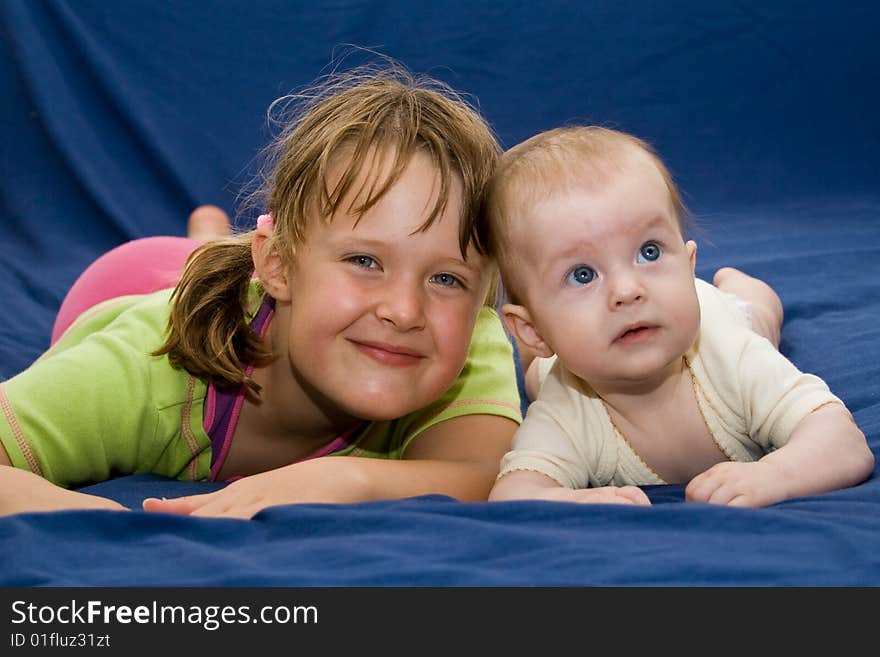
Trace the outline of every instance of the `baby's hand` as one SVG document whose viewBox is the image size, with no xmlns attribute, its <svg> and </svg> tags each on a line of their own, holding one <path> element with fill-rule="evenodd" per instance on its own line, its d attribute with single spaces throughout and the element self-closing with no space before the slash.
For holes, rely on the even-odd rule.
<svg viewBox="0 0 880 657">
<path fill-rule="evenodd" d="M 651 503 L 645 492 L 635 486 L 608 486 L 596 488 L 574 489 L 559 487 L 545 489 L 545 494 L 543 498 L 552 501 L 565 501 L 581 503 L 604 504 L 650 505 Z"/>
<path fill-rule="evenodd" d="M 739 507 L 760 507 L 780 501 L 787 497 L 783 489 L 784 475 L 771 463 L 763 461 L 754 462 L 725 462 L 717 464 L 692 479 L 685 489 L 685 501 L 701 502 Z"/>
</svg>

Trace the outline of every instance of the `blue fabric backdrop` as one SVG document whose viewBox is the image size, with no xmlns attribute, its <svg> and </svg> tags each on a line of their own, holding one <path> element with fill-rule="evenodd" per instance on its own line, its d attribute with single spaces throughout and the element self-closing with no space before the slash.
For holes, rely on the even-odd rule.
<svg viewBox="0 0 880 657">
<path fill-rule="evenodd" d="M 880 72 L 880 5 L 865 0 L 845 3 L 752 1 L 725 4 L 678 0 L 478 3 L 341 0 L 312 3 L 269 0 L 78 2 L 2 0 L 0 186 L 0 381 L 22 370 L 46 348 L 55 312 L 70 283 L 95 256 L 127 239 L 158 234 L 184 234 L 186 217 L 195 205 L 214 202 L 235 215 L 238 197 L 255 172 L 255 158 L 270 136 L 265 114 L 269 103 L 337 66 L 346 68 L 365 59 L 348 44 L 373 49 L 470 94 L 507 147 L 537 131 L 568 122 L 591 122 L 631 131 L 661 151 L 701 225 L 697 272 L 706 279 L 719 265 L 737 265 L 776 286 L 787 310 L 781 349 L 802 369 L 822 375 L 850 407 L 876 453 L 880 454 L 880 163 Z M 266 511 L 250 523 L 97 512 L 22 515 L 0 520 L 4 565 L 0 583 L 51 585 L 361 584 L 520 585 L 549 584 L 880 584 L 880 485 L 876 476 L 855 489 L 748 511 L 683 504 L 680 487 L 649 489 L 658 505 L 649 509 L 594 508 L 544 503 L 464 504 L 436 496 L 362 505 L 286 507 Z M 137 506 L 144 494 L 180 494 L 192 487 L 148 477 L 131 477 L 101 485 L 96 491 Z M 235 221 L 250 226 L 255 217 L 242 214 Z"/>
</svg>

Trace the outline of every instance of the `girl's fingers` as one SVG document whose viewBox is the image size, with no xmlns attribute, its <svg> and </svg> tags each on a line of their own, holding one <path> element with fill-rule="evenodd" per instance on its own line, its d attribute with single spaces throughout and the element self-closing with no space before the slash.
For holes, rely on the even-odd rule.
<svg viewBox="0 0 880 657">
<path fill-rule="evenodd" d="M 189 515 L 196 507 L 189 496 L 169 499 L 149 498 L 144 499 L 142 506 L 143 510 L 149 512 L 159 512 L 183 515 Z"/>
</svg>

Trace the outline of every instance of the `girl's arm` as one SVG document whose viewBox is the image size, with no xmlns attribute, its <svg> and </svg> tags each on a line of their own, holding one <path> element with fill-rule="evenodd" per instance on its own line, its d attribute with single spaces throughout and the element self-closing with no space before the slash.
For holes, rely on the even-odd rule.
<svg viewBox="0 0 880 657">
<path fill-rule="evenodd" d="M 250 518 L 263 509 L 271 506 L 295 503 L 349 503 L 441 493 L 463 501 L 486 501 L 497 473 L 501 457 L 508 449 L 517 424 L 512 420 L 499 416 L 475 414 L 448 419 L 429 428 L 409 445 L 404 460 L 396 460 L 341 456 L 328 456 L 300 462 L 238 480 L 217 492 L 166 500 L 150 499 L 144 501 L 144 510 L 204 516 Z"/>
<path fill-rule="evenodd" d="M 65 489 L 55 485 L 43 478 L 28 471 L 11 466 L 9 457 L 4 447 L 0 444 L 0 516 L 26 512 L 83 509 L 97 509 L 128 510 L 124 506 L 112 500 Z"/>
<path fill-rule="evenodd" d="M 856 425 L 849 411 L 840 403 L 829 403 L 808 414 L 795 427 L 787 443 L 782 447 L 766 455 L 756 462 L 746 463 L 727 462 L 716 465 L 693 479 L 685 490 L 687 500 L 748 507 L 762 506 L 790 498 L 822 493 L 853 486 L 865 480 L 874 470 L 874 457 L 861 430 Z"/>
</svg>

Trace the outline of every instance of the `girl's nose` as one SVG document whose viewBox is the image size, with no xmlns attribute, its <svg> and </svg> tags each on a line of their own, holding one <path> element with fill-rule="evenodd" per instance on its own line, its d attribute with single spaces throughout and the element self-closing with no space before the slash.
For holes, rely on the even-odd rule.
<svg viewBox="0 0 880 657">
<path fill-rule="evenodd" d="M 376 313 L 380 320 L 393 324 L 398 331 L 407 331 L 424 327 L 425 318 L 423 292 L 421 286 L 408 281 L 401 281 L 396 284 L 385 286 L 376 308 Z"/>
</svg>

